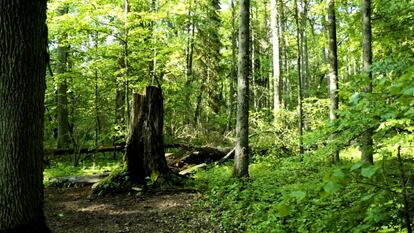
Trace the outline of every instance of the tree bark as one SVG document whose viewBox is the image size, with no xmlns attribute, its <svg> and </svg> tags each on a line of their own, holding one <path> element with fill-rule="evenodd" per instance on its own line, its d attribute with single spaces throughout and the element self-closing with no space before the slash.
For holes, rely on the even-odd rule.
<svg viewBox="0 0 414 233">
<path fill-rule="evenodd" d="M 234 100 L 235 88 L 237 77 L 237 69 L 236 56 L 237 44 L 236 40 L 235 19 L 235 9 L 234 0 L 231 0 L 232 18 L 232 23 L 231 21 L 232 27 L 232 62 L 231 71 L 230 84 L 228 106 L 228 114 L 227 129 L 228 131 L 232 129 L 234 123 L 233 119 L 234 109 Z"/>
<path fill-rule="evenodd" d="M 329 71 L 329 85 L 330 107 L 329 116 L 331 121 L 335 121 L 337 118 L 337 113 L 339 101 L 338 98 L 338 73 L 337 50 L 337 38 L 336 27 L 335 4 L 335 0 L 328 0 L 328 42 L 329 44 L 328 49 Z M 332 158 L 335 164 L 339 163 L 340 160 L 339 155 L 339 151 L 335 151 Z"/>
<path fill-rule="evenodd" d="M 248 134 L 249 98 L 249 66 L 250 62 L 249 49 L 249 41 L 250 37 L 249 33 L 250 17 L 250 0 L 240 0 L 239 41 L 238 64 L 238 90 L 236 136 L 236 146 L 234 164 L 233 176 L 238 177 L 248 177 L 248 172 L 249 156 L 248 151 L 249 147 L 248 142 Z"/>
<path fill-rule="evenodd" d="M 281 106 L 281 96 L 280 73 L 280 52 L 278 24 L 277 5 L 277 0 L 271 0 L 271 30 L 272 34 L 273 56 L 273 63 L 274 97 L 273 95 L 274 103 L 273 111 L 274 109 L 275 118 L 276 120 L 276 113 L 280 110 Z"/>
<path fill-rule="evenodd" d="M 46 225 L 43 210 L 43 134 L 45 82 L 47 51 L 46 0 L 32 1 L 25 1 L 9 0 L 0 2 L 0 132 L 0 232 L 12 232 L 33 233 L 50 232 Z"/>
<path fill-rule="evenodd" d="M 287 110 L 289 108 L 288 103 L 291 102 L 290 99 L 291 92 L 289 88 L 289 65 L 288 48 L 289 50 L 288 36 L 285 35 L 286 31 L 287 24 L 287 20 L 285 14 L 285 5 L 284 1 L 280 1 L 280 21 L 279 19 L 280 25 L 280 37 L 282 41 L 281 45 L 282 45 L 283 56 L 282 60 L 283 76 L 281 88 L 282 90 L 282 94 L 285 93 L 285 95 L 281 95 L 286 97 L 282 99 L 282 103 Z"/>
<path fill-rule="evenodd" d="M 56 75 L 63 75 L 58 78 L 57 91 L 57 122 L 58 126 L 57 141 L 57 148 L 68 147 L 71 142 L 70 136 L 69 121 L 68 113 L 67 84 L 67 78 L 64 76 L 67 71 L 68 57 L 69 47 L 66 41 L 67 35 L 64 31 L 58 40 L 57 55 L 57 64 Z M 68 13 L 68 6 L 63 6 L 58 10 L 58 14 L 62 16 Z"/>
<path fill-rule="evenodd" d="M 296 24 L 297 50 L 297 68 L 298 96 L 298 120 L 299 142 L 299 152 L 301 155 L 304 153 L 303 142 L 303 108 L 302 104 L 303 96 L 302 77 L 301 70 L 301 56 L 302 58 L 301 49 L 301 37 L 299 20 L 298 7 L 297 0 L 294 1 L 295 7 L 295 20 Z"/>
<path fill-rule="evenodd" d="M 187 16 L 189 21 L 187 27 L 186 31 L 187 35 L 186 60 L 186 66 L 185 70 L 186 74 L 186 79 L 185 84 L 183 88 L 185 104 L 186 104 L 188 109 L 192 109 L 191 96 L 191 86 L 194 80 L 193 71 L 193 59 L 195 43 L 194 44 L 195 32 L 195 24 L 194 13 L 195 9 L 193 0 L 189 0 L 189 6 Z M 190 114 L 184 114 L 184 124 L 190 124 Z"/>
<path fill-rule="evenodd" d="M 365 76 L 368 80 L 368 85 L 364 89 L 364 93 L 372 93 L 372 73 L 370 70 L 372 63 L 372 40 L 371 17 L 371 0 L 362 0 L 363 30 L 363 44 L 362 42 L 363 50 L 363 56 L 364 72 Z M 361 160 L 366 163 L 373 164 L 373 140 L 372 138 L 373 134 L 373 130 L 367 130 L 365 135 L 362 136 L 360 140 Z"/>
<path fill-rule="evenodd" d="M 302 27 L 301 31 L 302 57 L 302 87 L 305 91 L 304 92 L 304 97 L 308 97 L 309 81 L 309 66 L 308 51 L 307 30 L 308 9 L 308 1 L 306 0 L 302 0 L 301 3 L 303 7 Z"/>
<path fill-rule="evenodd" d="M 168 181 L 172 173 L 168 166 L 166 161 L 163 140 L 163 103 L 162 90 L 156 87 L 150 86 L 146 88 L 146 95 L 134 94 L 133 105 L 133 109 L 131 116 L 129 135 L 127 141 L 125 157 L 124 157 L 126 168 L 132 180 L 140 183 L 145 182 L 145 177 L 150 177 L 153 182 L 163 184 Z"/>
</svg>

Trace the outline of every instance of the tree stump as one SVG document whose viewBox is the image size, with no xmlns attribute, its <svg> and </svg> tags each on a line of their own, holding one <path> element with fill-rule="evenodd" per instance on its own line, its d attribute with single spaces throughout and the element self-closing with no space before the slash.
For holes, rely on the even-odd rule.
<svg viewBox="0 0 414 233">
<path fill-rule="evenodd" d="M 127 191 L 137 185 L 146 185 L 149 177 L 154 188 L 157 187 L 171 186 L 182 183 L 180 177 L 171 171 L 166 161 L 163 140 L 163 98 L 161 89 L 153 86 L 147 86 L 145 94 L 134 94 L 129 129 L 129 133 L 126 144 L 126 152 L 124 158 L 124 166 L 122 171 L 115 172 L 106 179 L 95 185 L 92 192 L 95 194 L 101 194 Z"/>
<path fill-rule="evenodd" d="M 131 178 L 135 182 L 144 182 L 146 177 L 150 177 L 152 182 L 162 181 L 160 179 L 164 180 L 172 174 L 166 162 L 163 140 L 163 98 L 161 89 L 153 86 L 147 86 L 145 95 L 134 94 L 133 101 L 133 105 L 130 122 L 129 134 L 127 140 L 125 157 L 124 157 L 126 168 Z"/>
</svg>

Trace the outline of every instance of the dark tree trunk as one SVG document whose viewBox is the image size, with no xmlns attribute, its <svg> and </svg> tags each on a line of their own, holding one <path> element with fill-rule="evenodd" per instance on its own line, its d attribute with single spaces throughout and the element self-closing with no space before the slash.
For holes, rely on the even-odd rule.
<svg viewBox="0 0 414 233">
<path fill-rule="evenodd" d="M 303 11 L 302 18 L 302 22 L 301 37 L 300 35 L 301 41 L 301 45 L 302 53 L 301 51 L 302 69 L 302 83 L 303 95 L 304 97 L 308 97 L 309 81 L 309 68 L 308 49 L 307 32 L 308 10 L 308 1 L 306 0 L 302 0 L 301 3 Z M 306 124 L 305 127 L 306 129 Z"/>
<path fill-rule="evenodd" d="M 129 133 L 127 141 L 125 159 L 126 168 L 132 180 L 136 182 L 144 182 L 147 176 L 151 177 L 152 182 L 162 185 L 169 181 L 170 176 L 172 173 L 169 168 L 166 161 L 163 140 L 163 103 L 162 90 L 156 87 L 150 86 L 146 88 L 146 95 L 134 94 L 133 105 L 133 109 L 131 115 L 131 119 Z"/>
<path fill-rule="evenodd" d="M 47 54 L 46 0 L 34 1 L 25 1 L 9 0 L 0 2 L 0 124 L 0 232 L 14 232 L 31 233 L 50 232 L 46 225 L 43 210 L 43 171 L 42 167 L 43 161 L 43 130 L 44 108 L 45 77 Z"/>
<path fill-rule="evenodd" d="M 339 103 L 338 96 L 338 73 L 337 50 L 337 42 L 336 23 L 335 8 L 335 4 L 334 0 L 328 0 L 328 39 L 329 47 L 328 45 L 329 54 L 328 52 L 329 64 L 329 85 L 330 107 L 330 120 L 333 121 L 337 119 L 338 101 Z M 335 151 L 333 155 L 333 162 L 338 163 L 340 159 L 339 156 L 339 151 Z"/>
<path fill-rule="evenodd" d="M 188 22 L 187 29 L 187 36 L 186 59 L 186 81 L 183 89 L 184 95 L 185 104 L 186 104 L 188 109 L 192 109 L 191 96 L 191 87 L 194 80 L 193 73 L 193 58 L 195 43 L 194 44 L 195 32 L 195 25 L 194 12 L 195 10 L 193 6 L 193 0 L 191 0 L 189 4 L 188 15 L 187 15 L 189 23 Z M 184 124 L 189 124 L 190 122 L 190 114 L 185 114 L 184 117 Z"/>
<path fill-rule="evenodd" d="M 250 0 L 240 0 L 240 9 L 239 32 L 239 42 L 238 65 L 238 86 L 237 109 L 236 138 L 236 146 L 234 163 L 233 176 L 238 177 L 246 177 L 249 175 L 248 170 L 249 158 L 248 149 L 249 151 L 248 138 L 248 126 L 249 104 L 249 79 L 248 81 L 250 60 L 249 51 L 249 40 L 250 36 L 249 32 L 250 18 Z"/>
<path fill-rule="evenodd" d="M 363 54 L 364 72 L 365 76 L 368 80 L 368 85 L 364 88 L 364 92 L 368 93 L 372 93 L 372 73 L 370 70 L 372 63 L 372 41 L 371 18 L 371 0 L 362 0 L 363 29 L 363 45 L 362 43 L 363 50 Z M 372 130 L 368 129 L 365 134 L 361 137 L 360 141 L 361 159 L 364 162 L 371 164 L 373 164 L 373 140 L 372 138 L 373 134 Z"/>
<path fill-rule="evenodd" d="M 200 123 L 201 113 L 201 107 L 202 99 L 205 87 L 204 81 L 201 81 L 200 86 L 199 94 L 198 94 L 196 102 L 196 108 L 195 110 L 193 122 L 194 126 L 196 126 Z"/>
</svg>

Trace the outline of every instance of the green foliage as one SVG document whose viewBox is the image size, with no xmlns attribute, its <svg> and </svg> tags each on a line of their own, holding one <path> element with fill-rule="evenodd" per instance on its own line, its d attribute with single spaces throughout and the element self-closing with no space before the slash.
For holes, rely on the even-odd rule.
<svg viewBox="0 0 414 233">
<path fill-rule="evenodd" d="M 250 167 L 251 178 L 244 180 L 231 179 L 231 167 L 225 166 L 217 166 L 205 171 L 198 172 L 195 177 L 200 188 L 206 191 L 197 208 L 201 215 L 216 225 L 221 227 L 222 231 L 263 232 L 392 232 L 399 231 L 405 224 L 401 224 L 402 214 L 402 198 L 397 165 L 395 160 L 384 161 L 384 165 L 372 166 L 360 163 L 343 162 L 343 166 L 337 167 L 331 166 L 324 161 L 305 157 L 302 162 L 297 158 L 277 158 L 269 154 L 267 157 L 259 156 L 254 158 L 254 162 Z M 412 169 L 412 164 L 406 166 L 407 170 Z"/>
<path fill-rule="evenodd" d="M 263 109 L 261 112 L 255 112 L 250 114 L 250 142 L 253 149 L 259 153 L 262 153 L 266 151 L 270 151 L 275 155 L 284 157 L 293 155 L 297 147 L 297 143 L 295 139 L 299 133 L 295 127 L 297 120 L 297 112 L 281 110 L 275 118 L 279 119 L 272 123 L 273 114 L 271 110 L 267 109 Z"/>
</svg>

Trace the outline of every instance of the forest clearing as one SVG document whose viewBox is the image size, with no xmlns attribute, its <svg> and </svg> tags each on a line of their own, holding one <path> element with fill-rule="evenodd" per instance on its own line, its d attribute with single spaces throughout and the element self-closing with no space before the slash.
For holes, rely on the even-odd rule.
<svg viewBox="0 0 414 233">
<path fill-rule="evenodd" d="M 414 0 L 169 0 L 42 0 L 34 1 L 0 0 L 0 233 L 189 232 L 413 232 L 414 191 Z"/>
</svg>

